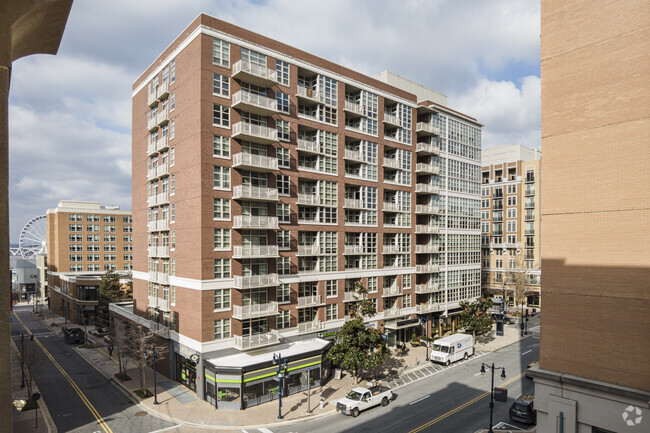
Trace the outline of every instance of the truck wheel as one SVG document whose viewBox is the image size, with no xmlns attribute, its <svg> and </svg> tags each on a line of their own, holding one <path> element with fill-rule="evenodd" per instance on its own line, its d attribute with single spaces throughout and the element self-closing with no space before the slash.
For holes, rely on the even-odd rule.
<svg viewBox="0 0 650 433">
<path fill-rule="evenodd" d="M 388 399 L 386 398 L 388 397 L 384 397 L 381 402 L 381 406 L 384 407 L 388 405 L 389 403 Z"/>
<path fill-rule="evenodd" d="M 359 410 L 358 408 L 354 408 L 352 412 L 352 416 L 355 417 L 357 417 L 359 414 Z"/>
<path fill-rule="evenodd" d="M 449 366 L 450 365 L 450 361 L 448 359 L 445 363 L 446 366 Z"/>
<path fill-rule="evenodd" d="M 464 360 L 467 360 L 468 358 L 468 354 L 466 351 L 464 355 Z"/>
</svg>

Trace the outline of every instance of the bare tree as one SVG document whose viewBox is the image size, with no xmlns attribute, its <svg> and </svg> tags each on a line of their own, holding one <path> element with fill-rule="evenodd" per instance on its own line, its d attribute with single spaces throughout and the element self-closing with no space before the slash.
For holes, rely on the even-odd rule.
<svg viewBox="0 0 650 433">
<path fill-rule="evenodd" d="M 126 360 L 125 355 L 128 349 L 127 338 L 127 325 L 121 320 L 113 315 L 111 318 L 110 339 L 110 343 L 113 347 L 117 356 L 119 369 L 118 379 L 122 380 L 126 380 Z"/>
<path fill-rule="evenodd" d="M 156 342 L 157 335 L 146 328 L 142 326 L 134 326 L 129 329 L 125 342 L 126 344 L 126 353 L 133 362 L 135 363 L 139 373 L 140 387 L 140 391 L 144 397 L 147 395 L 146 386 L 146 368 L 153 365 L 153 348 Z M 164 359 L 169 351 L 168 346 L 163 344 L 155 347 L 157 360 Z"/>
<path fill-rule="evenodd" d="M 534 263 L 532 269 L 527 266 L 524 256 L 521 254 L 517 256 L 515 268 L 509 268 L 504 277 L 504 284 L 507 289 L 513 292 L 514 298 L 517 303 L 523 305 L 526 297 L 526 293 L 528 289 L 528 271 L 538 268 Z"/>
<path fill-rule="evenodd" d="M 28 398 L 29 400 L 27 404 L 29 409 L 35 403 L 30 400 L 33 393 L 33 376 L 37 369 L 37 364 L 46 358 L 44 354 L 37 346 L 37 342 L 33 341 L 33 334 L 28 337 L 26 336 L 21 339 L 20 347 L 13 345 L 17 355 L 21 362 L 22 372 L 24 376 L 24 383 L 27 390 Z"/>
</svg>

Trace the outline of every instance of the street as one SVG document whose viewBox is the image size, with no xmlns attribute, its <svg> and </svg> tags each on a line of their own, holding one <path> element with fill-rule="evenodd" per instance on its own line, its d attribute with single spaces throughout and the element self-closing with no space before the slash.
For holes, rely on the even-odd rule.
<svg viewBox="0 0 650 433">
<path fill-rule="evenodd" d="M 149 432 L 169 427 L 173 424 L 143 412 L 123 393 L 114 384 L 95 369 L 69 345 L 56 335 L 33 315 L 31 306 L 19 306 L 14 308 L 11 326 L 12 337 L 20 350 L 21 346 L 21 333 L 25 333 L 24 344 L 36 344 L 44 354 L 35 365 L 34 378 L 59 432 L 101 432 L 108 433 Z M 34 336 L 34 341 L 30 340 L 30 331 Z"/>
</svg>

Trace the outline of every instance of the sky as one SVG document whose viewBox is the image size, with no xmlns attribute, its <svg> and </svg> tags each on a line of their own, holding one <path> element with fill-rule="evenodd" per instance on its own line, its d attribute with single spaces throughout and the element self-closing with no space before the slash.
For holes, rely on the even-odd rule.
<svg viewBox="0 0 650 433">
<path fill-rule="evenodd" d="M 266 0 L 155 0 L 124 0 L 100 1 L 75 0 L 58 54 L 28 56 L 13 63 L 9 103 L 10 175 L 10 241 L 16 244 L 23 226 L 33 217 L 44 214 L 61 200 L 99 201 L 103 205 L 115 205 L 131 210 L 131 85 L 171 42 L 202 12 L 285 43 L 370 76 L 388 70 L 447 95 L 449 107 L 470 115 L 485 125 L 483 129 L 483 149 L 502 144 L 518 144 L 529 147 L 541 147 L 540 60 L 540 2 L 531 0 Z"/>
</svg>

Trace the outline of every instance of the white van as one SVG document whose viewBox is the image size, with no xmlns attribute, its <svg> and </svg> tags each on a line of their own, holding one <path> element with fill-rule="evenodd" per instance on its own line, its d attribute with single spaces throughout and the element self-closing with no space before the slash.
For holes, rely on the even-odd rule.
<svg viewBox="0 0 650 433">
<path fill-rule="evenodd" d="M 472 335 L 458 333 L 434 341 L 434 343 L 430 358 L 431 362 L 441 363 L 447 365 L 461 359 L 466 359 L 474 354 L 473 339 Z"/>
</svg>

